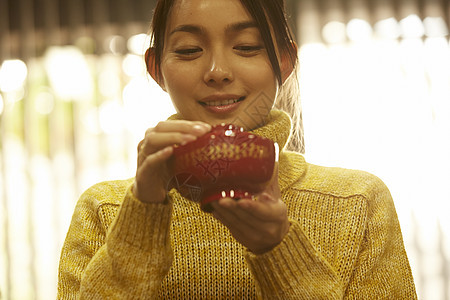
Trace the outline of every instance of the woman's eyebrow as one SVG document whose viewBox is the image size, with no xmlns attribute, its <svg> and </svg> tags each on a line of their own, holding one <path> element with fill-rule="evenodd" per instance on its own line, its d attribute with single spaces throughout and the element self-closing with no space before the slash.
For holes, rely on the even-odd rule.
<svg viewBox="0 0 450 300">
<path fill-rule="evenodd" d="M 228 33 L 238 32 L 249 28 L 257 28 L 257 26 L 255 22 L 251 21 L 245 21 L 243 22 L 239 22 L 228 25 L 225 30 L 227 34 Z M 185 32 L 195 34 L 200 34 L 204 32 L 204 29 L 200 26 L 195 25 L 191 24 L 184 24 L 179 26 L 178 26 L 173 30 L 171 31 L 169 35 L 171 35 L 178 32 Z"/>
<path fill-rule="evenodd" d="M 188 24 L 184 25 L 177 26 L 174 30 L 171 31 L 169 35 L 171 35 L 178 32 L 185 32 L 195 34 L 199 34 L 203 32 L 203 30 L 199 26 Z"/>
<path fill-rule="evenodd" d="M 245 22 L 240 22 L 228 25 L 226 29 L 226 32 L 236 32 L 244 30 L 250 28 L 257 28 L 257 26 L 255 22 L 253 21 L 243 21 Z"/>
</svg>

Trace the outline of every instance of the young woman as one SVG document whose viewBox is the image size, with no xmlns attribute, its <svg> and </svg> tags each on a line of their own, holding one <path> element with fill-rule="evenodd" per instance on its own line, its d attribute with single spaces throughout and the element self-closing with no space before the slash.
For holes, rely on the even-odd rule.
<svg viewBox="0 0 450 300">
<path fill-rule="evenodd" d="M 292 145 L 300 145 L 298 129 L 291 133 L 291 117 L 273 106 L 288 107 L 293 102 L 286 85 L 297 64 L 297 51 L 286 22 L 282 0 L 159 0 L 155 10 L 152 27 L 154 40 L 146 55 L 148 72 L 170 96 L 177 111 L 176 115 L 148 130 L 138 147 L 138 161 L 136 177 L 125 181 L 104 182 L 94 186 L 84 193 L 78 202 L 62 252 L 59 273 L 58 297 L 90 299 L 254 299 L 416 299 L 416 293 L 394 205 L 388 190 L 378 178 L 363 172 L 309 165 L 299 153 L 285 150 L 289 139 Z M 198 205 L 184 198 L 174 189 L 165 189 L 172 175 L 167 163 L 173 152 L 173 145 L 188 143 L 208 132 L 217 123 L 234 123 L 257 135 L 267 137 L 278 143 L 282 150 L 273 180 L 255 200 L 224 198 L 215 203 L 213 214 L 202 212 Z M 293 116 L 294 124 L 298 124 L 298 116 Z"/>
</svg>

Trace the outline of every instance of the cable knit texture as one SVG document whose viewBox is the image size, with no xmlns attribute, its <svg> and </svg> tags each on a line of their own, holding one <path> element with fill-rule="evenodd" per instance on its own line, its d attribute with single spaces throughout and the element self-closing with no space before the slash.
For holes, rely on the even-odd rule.
<svg viewBox="0 0 450 300">
<path fill-rule="evenodd" d="M 412 275 L 405 251 L 398 219 L 390 193 L 381 180 L 365 172 L 335 168 L 327 168 L 308 164 L 300 154 L 282 150 L 279 161 L 279 183 L 292 225 L 284 240 L 272 250 L 261 255 L 254 255 L 234 240 L 226 228 L 209 214 L 202 212 L 198 205 L 184 198 L 175 190 L 170 191 L 168 204 L 143 204 L 130 192 L 133 179 L 100 183 L 87 190 L 78 201 L 62 251 L 59 270 L 58 299 L 65 299 L 417 299 Z M 283 148 L 289 139 L 290 119 L 284 112 L 272 111 L 266 125 L 253 131 L 257 135 L 271 138 Z"/>
</svg>

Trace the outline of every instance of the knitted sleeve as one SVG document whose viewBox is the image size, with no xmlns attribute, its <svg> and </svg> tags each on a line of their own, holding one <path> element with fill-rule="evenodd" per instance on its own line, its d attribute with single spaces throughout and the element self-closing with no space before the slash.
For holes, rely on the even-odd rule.
<svg viewBox="0 0 450 300">
<path fill-rule="evenodd" d="M 171 204 L 145 204 L 136 199 L 129 187 L 115 217 L 113 205 L 119 205 L 101 200 L 105 197 L 117 197 L 113 189 L 107 188 L 101 185 L 97 185 L 85 192 L 80 199 L 77 204 L 62 251 L 59 270 L 58 291 L 58 299 L 137 299 L 150 298 L 157 293 L 161 283 L 170 268 L 172 261 L 172 252 L 170 244 L 169 233 L 171 210 Z M 112 220 L 111 226 L 107 227 Z"/>
<path fill-rule="evenodd" d="M 370 199 L 373 201 L 368 201 L 367 219 L 367 223 L 357 260 L 354 267 L 354 271 L 346 288 L 345 294 L 346 298 L 399 299 L 417 299 L 413 277 L 405 249 L 399 222 L 393 201 L 389 191 L 383 182 L 379 181 L 379 183 L 373 191 Z"/>
<path fill-rule="evenodd" d="M 366 195 L 341 200 L 337 200 L 328 195 L 324 196 L 324 201 L 312 211 L 315 215 L 309 215 L 304 223 L 293 219 L 291 229 L 281 244 L 268 253 L 257 255 L 247 252 L 246 260 L 255 279 L 259 299 L 417 299 L 411 271 L 403 243 L 401 231 L 393 202 L 388 190 L 381 181 L 377 181 Z M 328 239 L 314 237 L 312 232 L 327 232 Z M 324 217 L 318 222 L 309 222 L 322 215 L 330 217 L 327 221 Z M 333 203 L 337 202 L 341 206 L 339 212 Z M 340 234 L 329 234 L 334 230 Z M 308 228 L 309 224 L 316 228 Z M 327 207 L 334 207 L 327 211 Z M 319 238 L 324 242 L 318 242 Z"/>
</svg>

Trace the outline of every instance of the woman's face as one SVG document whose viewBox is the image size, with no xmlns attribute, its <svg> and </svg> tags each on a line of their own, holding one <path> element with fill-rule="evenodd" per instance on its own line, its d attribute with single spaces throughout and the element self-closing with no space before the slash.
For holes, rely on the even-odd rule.
<svg viewBox="0 0 450 300">
<path fill-rule="evenodd" d="M 221 123 L 233 123 L 249 130 L 263 125 L 273 105 L 278 89 L 278 85 L 258 29 L 239 0 L 177 0 L 169 17 L 161 63 L 162 80 L 160 84 L 169 94 L 179 115 L 185 120 L 199 120 L 213 125 Z"/>
</svg>

